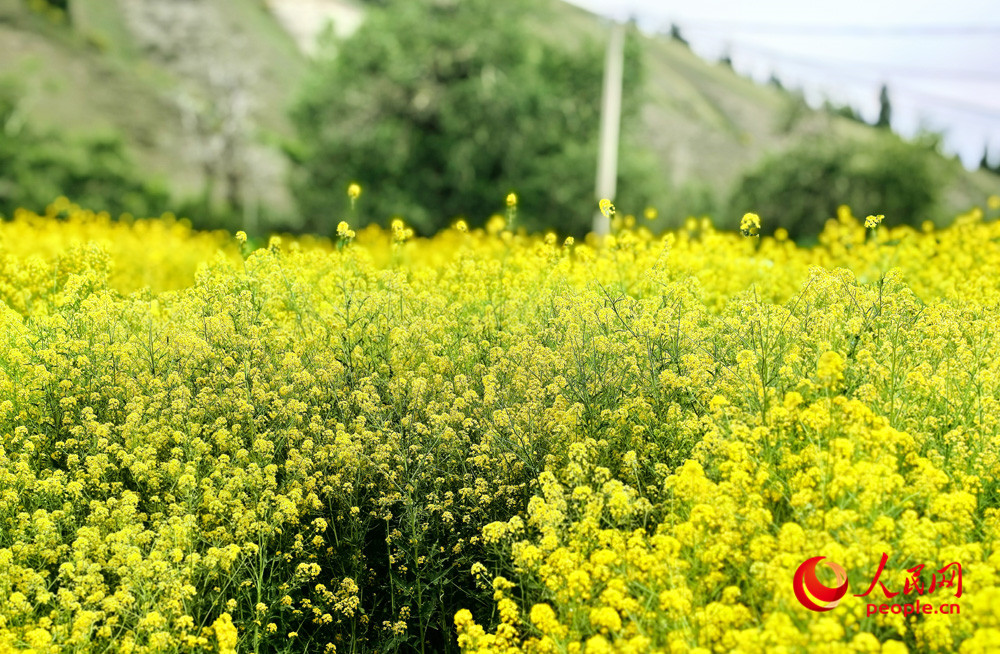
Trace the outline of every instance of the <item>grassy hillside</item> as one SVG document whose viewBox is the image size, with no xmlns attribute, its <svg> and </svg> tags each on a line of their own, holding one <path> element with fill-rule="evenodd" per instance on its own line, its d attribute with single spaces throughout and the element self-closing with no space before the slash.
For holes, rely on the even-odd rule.
<svg viewBox="0 0 1000 654">
<path fill-rule="evenodd" d="M 128 65 L 99 51 L 95 46 L 24 12 L 3 15 L 8 19 L 0 22 L 0 76 L 16 79 L 22 93 L 21 112 L 34 126 L 45 129 L 58 128 L 73 134 L 118 130 L 129 141 L 140 164 L 152 173 L 167 176 L 181 188 L 190 188 L 196 181 L 186 167 L 177 165 L 183 158 L 179 116 L 168 95 L 156 86 L 150 78 L 141 74 L 143 67 Z"/>
<path fill-rule="evenodd" d="M 246 159 L 262 196 L 261 201 L 282 212 L 293 208 L 284 186 L 285 161 L 274 144 L 277 136 L 291 135 L 286 109 L 306 64 L 291 39 L 256 0 L 210 0 L 194 5 L 198 13 L 187 15 L 180 34 L 171 35 L 150 19 L 148 8 L 157 4 L 116 0 L 74 0 L 68 27 L 37 16 L 18 2 L 6 1 L 0 13 L 0 76 L 18 79 L 23 90 L 22 113 L 38 128 L 58 128 L 72 135 L 112 130 L 120 132 L 128 143 L 137 164 L 154 175 L 164 178 L 183 196 L 201 192 L 204 181 L 199 136 L 191 127 L 185 106 L 208 110 L 215 102 L 217 79 L 232 76 L 243 81 L 249 112 L 245 136 L 250 145 Z M 173 16 L 159 16 L 166 23 Z"/>
</svg>

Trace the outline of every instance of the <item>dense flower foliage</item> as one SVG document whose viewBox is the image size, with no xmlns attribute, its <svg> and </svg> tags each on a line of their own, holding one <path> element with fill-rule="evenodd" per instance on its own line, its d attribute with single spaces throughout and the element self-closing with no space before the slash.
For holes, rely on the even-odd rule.
<svg viewBox="0 0 1000 654">
<path fill-rule="evenodd" d="M 949 229 L 868 226 L 843 207 L 812 248 L 799 248 L 784 235 L 746 238 L 701 219 L 660 237 L 616 215 L 611 237 L 583 242 L 511 233 L 497 216 L 482 230 L 462 225 L 422 240 L 396 220 L 390 230 L 342 228 L 332 240 L 283 238 L 256 248 L 246 235 L 198 234 L 172 218 L 115 222 L 60 200 L 44 217 L 22 212 L 0 227 L 0 652 L 339 652 L 383 651 L 556 652 L 989 652 L 1000 640 L 1000 243 L 997 202 L 957 218 Z M 912 602 L 909 568 L 960 562 L 964 573 L 959 615 L 868 614 L 863 596 L 883 553 L 889 554 L 881 582 Z M 817 614 L 797 602 L 791 580 L 802 561 L 821 554 L 846 567 L 852 589 L 837 608 Z"/>
</svg>

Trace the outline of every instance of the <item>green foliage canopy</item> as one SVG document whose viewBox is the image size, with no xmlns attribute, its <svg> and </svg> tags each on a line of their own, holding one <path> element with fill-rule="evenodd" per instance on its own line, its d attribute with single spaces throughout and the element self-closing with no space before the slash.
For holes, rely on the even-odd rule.
<svg viewBox="0 0 1000 654">
<path fill-rule="evenodd" d="M 576 45 L 551 43 L 533 33 L 531 24 L 546 7 L 520 0 L 499 3 L 488 0 L 413 0 L 389 3 L 387 10 L 374 9 L 358 31 L 318 60 L 292 115 L 300 138 L 292 157 L 297 164 L 292 184 L 308 228 L 329 231 L 340 219 L 350 217 L 345 189 L 354 180 L 364 186 L 357 222 L 386 221 L 398 214 L 422 233 L 431 233 L 461 214 L 475 227 L 502 210 L 508 190 L 519 195 L 518 226 L 536 229 L 552 226 L 567 234 L 587 231 L 596 205 L 593 195 L 605 44 L 581 35 Z M 623 141 L 618 200 L 622 206 L 643 206 L 650 177 L 647 161 L 629 150 L 627 125 L 638 114 L 641 71 L 635 35 L 627 39 L 623 115 Z"/>
<path fill-rule="evenodd" d="M 885 132 L 866 140 L 835 142 L 819 139 L 806 141 L 788 150 L 771 155 L 743 175 L 730 196 L 730 211 L 738 216 L 747 211 L 758 212 L 764 219 L 764 232 L 784 227 L 794 239 L 816 237 L 840 204 L 847 204 L 858 214 L 884 214 L 888 225 L 909 224 L 915 226 L 932 217 L 943 192 L 947 174 L 934 156 L 936 142 L 910 143 L 893 134 Z"/>
</svg>

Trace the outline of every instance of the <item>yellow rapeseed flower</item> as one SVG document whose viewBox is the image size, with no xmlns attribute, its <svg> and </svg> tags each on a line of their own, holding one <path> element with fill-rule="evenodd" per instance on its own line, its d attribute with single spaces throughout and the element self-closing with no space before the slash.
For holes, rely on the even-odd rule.
<svg viewBox="0 0 1000 654">
<path fill-rule="evenodd" d="M 877 228 L 884 219 L 884 215 L 878 214 L 880 215 L 870 215 L 866 217 L 865 222 L 865 227 L 869 229 L 873 229 Z"/>
<path fill-rule="evenodd" d="M 243 258 L 242 244 L 225 232 L 200 233 L 171 217 L 117 221 L 64 200 L 47 216 L 21 209 L 0 224 L 0 520 L 0 650 L 85 651 L 90 640 L 125 652 L 260 649 L 413 649 L 427 626 L 455 620 L 454 649 L 490 654 L 757 650 L 777 642 L 801 650 L 994 652 L 997 587 L 980 572 L 996 569 L 1000 518 L 988 481 L 1000 477 L 1000 442 L 987 437 L 999 428 L 1000 351 L 1000 224 L 993 211 L 971 211 L 950 228 L 894 226 L 892 239 L 876 240 L 845 206 L 808 248 L 782 233 L 750 243 L 700 217 L 667 236 L 626 229 L 610 250 L 593 238 L 560 252 L 554 233 L 506 233 L 502 216 L 460 237 L 453 229 L 393 248 L 408 231 L 402 220 L 358 230 L 356 243 L 305 236 Z M 912 565 L 926 565 L 923 581 L 937 580 L 934 603 L 961 602 L 961 615 L 865 615 L 864 599 L 849 595 L 830 614 L 810 614 L 791 590 L 798 565 L 819 554 L 870 577 L 888 554 L 881 582 L 912 599 Z M 445 616 L 434 602 L 417 604 L 418 592 L 443 585 L 469 586 L 468 608 L 493 604 L 489 632 L 465 609 Z M 380 532 L 377 557 L 356 549 L 374 524 Z"/>
<path fill-rule="evenodd" d="M 760 226 L 761 228 L 760 217 L 755 213 L 749 212 L 744 214 L 741 220 L 740 231 L 744 236 L 750 236 L 759 234 Z"/>
<path fill-rule="evenodd" d="M 837 351 L 826 351 L 820 357 L 817 363 L 817 376 L 823 384 L 829 388 L 833 388 L 844 379 L 844 359 Z"/>
<path fill-rule="evenodd" d="M 238 633 L 237 629 L 233 623 L 230 613 L 225 612 L 214 622 L 212 626 L 218 642 L 220 654 L 235 654 L 238 641 Z"/>
<path fill-rule="evenodd" d="M 337 234 L 340 238 L 349 240 L 354 238 L 356 236 L 355 231 L 351 229 L 346 221 L 339 221 L 337 228 Z"/>
</svg>

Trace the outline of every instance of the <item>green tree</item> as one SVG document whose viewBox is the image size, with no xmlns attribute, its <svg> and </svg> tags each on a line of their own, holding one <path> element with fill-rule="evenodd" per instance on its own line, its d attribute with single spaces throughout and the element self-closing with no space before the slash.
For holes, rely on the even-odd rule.
<svg viewBox="0 0 1000 654">
<path fill-rule="evenodd" d="M 915 226 L 932 217 L 942 194 L 948 171 L 936 163 L 935 148 L 937 142 L 931 134 L 925 142 L 909 143 L 890 133 L 880 133 L 873 138 L 862 141 L 833 142 L 817 139 L 804 142 L 788 150 L 772 154 L 742 176 L 731 194 L 729 203 L 730 215 L 737 216 L 749 210 L 764 216 L 765 232 L 784 226 L 795 239 L 816 237 L 828 219 L 835 215 L 838 205 L 846 204 L 861 216 L 870 213 L 884 214 L 888 225 L 909 224 Z"/>
<path fill-rule="evenodd" d="M 690 46 L 689 42 L 685 39 L 679 26 L 675 23 L 671 23 L 669 35 L 672 40 L 677 42 L 689 48 Z"/>
<path fill-rule="evenodd" d="M 867 124 L 858 110 L 847 103 L 839 104 L 828 99 L 823 102 L 823 108 L 828 114 L 839 116 L 858 123 Z"/>
<path fill-rule="evenodd" d="M 979 164 L 979 169 L 989 172 L 995 173 L 1000 172 L 1000 163 L 995 169 L 990 163 L 989 143 L 984 146 L 983 154 Z"/>
<path fill-rule="evenodd" d="M 593 191 L 605 43 L 581 36 L 573 46 L 544 39 L 545 7 L 522 0 L 499 3 L 491 0 L 409 0 L 389 3 L 387 10 L 373 9 L 365 23 L 349 39 L 328 45 L 327 55 L 318 59 L 292 114 L 300 139 L 290 152 L 296 165 L 292 181 L 307 228 L 329 232 L 338 220 L 350 216 L 345 189 L 353 180 L 365 187 L 358 220 L 383 222 L 398 214 L 423 233 L 433 232 L 461 214 L 473 225 L 482 224 L 491 214 L 502 212 L 505 195 L 512 190 L 519 194 L 518 225 L 533 229 L 552 227 L 576 235 L 589 229 L 595 203 Z M 646 160 L 629 145 L 628 124 L 638 115 L 641 68 L 634 29 L 626 45 L 623 147 L 619 175 L 619 206 L 645 206 L 649 176 Z"/>
<path fill-rule="evenodd" d="M 887 85 L 883 84 L 880 91 L 879 99 L 880 105 L 879 114 L 875 124 L 876 127 L 888 129 L 891 128 L 891 103 L 888 91 Z"/>
</svg>

